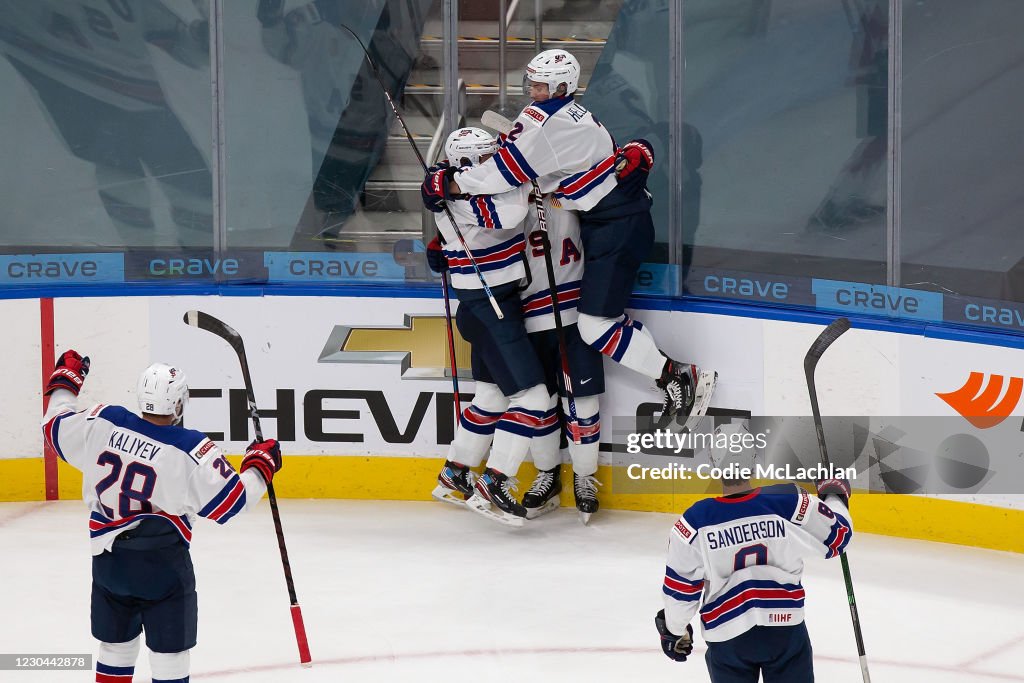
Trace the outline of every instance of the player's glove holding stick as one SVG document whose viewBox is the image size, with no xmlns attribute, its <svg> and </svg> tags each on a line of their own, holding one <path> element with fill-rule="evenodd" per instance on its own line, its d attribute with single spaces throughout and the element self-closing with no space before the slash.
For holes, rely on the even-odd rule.
<svg viewBox="0 0 1024 683">
<path fill-rule="evenodd" d="M 670 632 L 667 626 L 664 610 L 660 610 L 655 616 L 655 625 L 661 637 L 661 646 L 667 657 L 679 662 L 684 662 L 692 652 L 693 648 L 692 635 L 693 631 L 691 626 L 687 623 L 685 635 L 677 635 Z"/>
<path fill-rule="evenodd" d="M 426 256 L 428 265 L 433 272 L 441 274 L 448 270 L 448 261 L 442 249 L 439 236 L 435 236 L 427 246 Z"/>
<path fill-rule="evenodd" d="M 824 500 L 827 495 L 836 495 L 841 499 L 845 506 L 849 507 L 849 499 L 852 494 L 852 490 L 850 482 L 847 478 L 832 478 L 822 479 L 815 482 L 816 487 L 819 498 Z"/>
<path fill-rule="evenodd" d="M 446 164 L 439 164 L 429 169 L 421 186 L 421 196 L 425 208 L 435 213 L 441 213 L 444 209 L 445 202 L 452 198 L 448 189 L 449 183 L 457 170 Z"/>
<path fill-rule="evenodd" d="M 84 357 L 74 350 L 68 350 L 59 357 L 54 370 L 50 377 L 43 393 L 48 395 L 57 389 L 65 389 L 70 391 L 77 397 L 90 368 L 90 360 L 88 356 Z"/>
<path fill-rule="evenodd" d="M 615 163 L 615 173 L 618 178 L 625 179 L 638 170 L 648 174 L 654 163 L 654 155 L 653 148 L 647 140 L 637 139 L 629 142 L 617 151 Z"/>
<path fill-rule="evenodd" d="M 255 468 L 269 485 L 275 474 L 283 467 L 282 456 L 278 441 L 274 439 L 268 439 L 263 441 L 254 440 L 248 447 L 241 464 L 241 473 L 251 468 Z"/>
</svg>

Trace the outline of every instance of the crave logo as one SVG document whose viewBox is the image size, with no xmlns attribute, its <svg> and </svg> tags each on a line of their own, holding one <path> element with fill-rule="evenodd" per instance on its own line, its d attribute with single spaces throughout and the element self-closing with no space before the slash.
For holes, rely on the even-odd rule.
<svg viewBox="0 0 1024 683">
<path fill-rule="evenodd" d="M 1024 377 L 1006 377 L 997 374 L 989 375 L 979 372 L 971 372 L 963 386 L 951 392 L 935 394 L 978 429 L 991 428 L 1003 422 L 1012 412 L 1020 400 L 1024 386 Z"/>
</svg>

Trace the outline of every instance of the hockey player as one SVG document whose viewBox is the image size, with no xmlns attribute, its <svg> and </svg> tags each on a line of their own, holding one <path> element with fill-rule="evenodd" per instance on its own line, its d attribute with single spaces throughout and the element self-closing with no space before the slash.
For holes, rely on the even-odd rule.
<svg viewBox="0 0 1024 683">
<path fill-rule="evenodd" d="M 604 391 L 603 356 L 581 338 L 577 323 L 577 309 L 584 270 L 584 253 L 577 214 L 555 198 L 545 202 L 546 223 L 561 319 L 565 337 L 576 422 L 570 424 L 571 412 L 562 374 L 561 358 L 541 232 L 536 205 L 541 200 L 534 192 L 527 222 L 527 260 L 531 276 L 530 284 L 522 295 L 525 324 L 530 339 L 544 368 L 546 384 L 550 393 L 549 408 L 543 419 L 544 425 L 531 442 L 531 454 L 538 473 L 522 501 L 529 518 L 537 517 L 558 507 L 561 484 L 560 424 L 564 421 L 569 453 L 573 468 L 573 488 L 576 507 L 585 525 L 598 508 L 597 488 L 600 484 L 596 477 L 600 439 L 599 400 Z"/>
<path fill-rule="evenodd" d="M 76 413 L 77 397 L 91 366 L 88 359 L 69 349 L 59 359 L 44 391 L 51 397 L 43 423 L 43 439 L 58 457 L 83 472 L 83 497 L 91 512 L 89 524 L 92 558 L 91 634 L 100 641 L 95 674 L 97 683 L 131 680 L 144 632 L 154 683 L 189 683 L 191 651 L 197 639 L 197 599 L 194 573 L 188 547 L 196 514 L 222 524 L 256 505 L 282 463 L 279 445 L 274 439 L 251 443 L 242 461 L 240 475 L 203 433 L 180 426 L 189 395 L 185 376 L 179 369 L 157 362 L 140 375 L 137 391 L 141 417 L 120 406 L 99 404 Z"/>
<path fill-rule="evenodd" d="M 528 187 L 515 186 L 503 194 L 491 196 L 450 195 L 448 205 L 505 318 L 498 319 L 488 301 L 468 257 L 446 215 L 436 213 L 436 223 L 445 246 L 437 238 L 428 245 L 428 260 L 433 270 L 450 270 L 452 287 L 459 301 L 456 320 L 461 335 L 472 345 L 472 372 L 478 386 L 473 403 L 464 410 L 448 459 L 439 476 L 434 496 L 455 503 L 457 493 L 470 494 L 466 503 L 473 510 L 507 524 L 519 526 L 527 513 L 512 492 L 516 484 L 514 476 L 525 457 L 549 403 L 542 367 L 527 338 L 519 292 L 526 273 L 523 254 L 526 244 L 522 224 L 527 212 Z M 451 169 L 476 165 L 489 158 L 497 149 L 497 140 L 479 128 L 464 128 L 454 131 L 446 141 L 446 153 Z M 480 441 L 494 438 L 484 474 L 473 483 L 469 468 L 478 465 L 481 457 Z"/>
<path fill-rule="evenodd" d="M 423 183 L 424 205 L 436 212 L 451 193 L 499 194 L 536 179 L 542 193 L 574 202 L 579 210 L 586 264 L 579 305 L 579 330 L 583 340 L 612 359 L 651 378 L 664 391 L 664 414 L 702 415 L 708 406 L 716 375 L 701 372 L 697 366 L 674 361 L 660 351 L 649 331 L 632 321 L 625 312 L 637 271 L 653 245 L 654 231 L 650 214 L 651 198 L 646 189 L 646 174 L 654 160 L 649 144 L 639 139 L 617 149 L 609 132 L 574 97 L 580 74 L 579 62 L 565 50 L 542 51 L 527 64 L 525 80 L 532 103 L 521 112 L 498 153 L 491 160 L 469 169 L 443 168 L 431 172 Z"/>
<path fill-rule="evenodd" d="M 692 628 L 688 623 L 699 610 L 702 632 L 708 647 L 705 659 L 713 683 L 756 683 L 760 674 L 764 683 L 809 683 L 813 682 L 812 650 L 804 620 L 804 590 L 800 582 L 805 557 L 833 558 L 843 553 L 853 535 L 848 506 L 851 489 L 848 480 L 830 479 L 817 482 L 818 498 L 791 483 L 751 489 L 748 478 L 723 479 L 724 496 L 694 503 L 676 522 L 670 536 L 667 565 L 663 585 L 664 608 L 654 618 L 666 656 L 683 662 L 692 651 Z M 753 449 L 744 449 L 736 456 L 726 448 L 711 451 L 714 466 L 754 469 Z M 724 431 L 748 434 L 742 425 L 727 425 L 716 430 L 716 437 Z"/>
</svg>

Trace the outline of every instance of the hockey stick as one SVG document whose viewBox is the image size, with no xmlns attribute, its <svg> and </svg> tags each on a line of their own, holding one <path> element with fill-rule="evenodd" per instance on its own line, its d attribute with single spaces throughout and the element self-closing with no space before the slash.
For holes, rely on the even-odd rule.
<svg viewBox="0 0 1024 683">
<path fill-rule="evenodd" d="M 352 29 L 345 25 L 339 23 L 338 27 L 344 29 L 353 37 L 363 50 L 367 62 L 383 92 L 389 105 L 403 129 L 406 136 L 425 174 L 428 170 L 428 166 L 406 124 L 397 106 L 382 79 L 376 64 L 362 41 Z M 446 216 L 450 221 L 456 235 L 472 266 L 491 305 L 499 320 L 504 317 L 490 288 L 486 281 L 478 263 L 471 251 L 449 207 L 444 203 L 443 209 Z M 449 317 L 448 323 L 450 328 L 451 322 Z"/>
<path fill-rule="evenodd" d="M 581 440 L 575 402 L 572 391 L 571 375 L 568 360 L 567 344 L 560 312 L 557 287 L 554 271 L 546 219 L 546 212 L 543 202 L 543 195 L 536 180 L 532 182 L 534 203 L 537 211 L 538 223 L 541 232 L 543 249 L 559 349 L 563 382 L 566 391 L 570 414 L 569 431 L 575 444 L 580 444 Z M 481 117 L 481 124 L 503 134 L 507 134 L 513 129 L 513 123 L 502 115 L 492 110 L 486 110 Z"/>
<path fill-rule="evenodd" d="M 449 292 L 448 277 L 446 272 L 441 273 L 442 288 L 445 310 L 447 338 L 449 349 L 449 361 L 452 374 L 453 394 L 453 399 L 456 413 L 455 418 L 455 422 L 457 427 L 462 413 L 460 399 L 458 379 L 458 371 L 456 359 L 456 354 L 454 346 L 454 336 Z"/>
<path fill-rule="evenodd" d="M 814 377 L 818 362 L 828 348 L 852 326 L 846 317 L 840 317 L 829 324 L 813 342 L 804 359 L 804 369 L 822 464 L 826 468 L 830 468 L 830 461 L 827 451 L 826 441 L 819 408 Z M 855 638 L 857 646 L 862 676 L 864 683 L 871 683 L 864 643 L 847 555 L 843 552 L 840 557 Z"/>
<path fill-rule="evenodd" d="M 187 325 L 208 331 L 223 339 L 235 350 L 241 367 L 248 402 L 249 410 L 257 440 L 262 441 L 263 437 L 250 374 L 242 338 L 236 331 L 225 323 L 210 315 L 196 310 L 186 312 L 183 319 Z M 302 667 L 311 667 L 312 663 L 301 608 L 298 602 L 289 560 L 273 482 L 267 482 L 267 490 L 291 606 L 290 610 Z"/>
</svg>

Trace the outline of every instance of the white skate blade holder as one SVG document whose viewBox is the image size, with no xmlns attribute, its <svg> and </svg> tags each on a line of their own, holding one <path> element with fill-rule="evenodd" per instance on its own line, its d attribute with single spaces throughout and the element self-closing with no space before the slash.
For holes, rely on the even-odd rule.
<svg viewBox="0 0 1024 683">
<path fill-rule="evenodd" d="M 486 499 L 478 494 L 474 494 L 464 503 L 468 508 L 481 515 L 499 523 L 512 527 L 522 527 L 524 524 L 524 518 L 509 514 L 497 509 Z"/>
<path fill-rule="evenodd" d="M 717 371 L 710 371 L 702 370 L 695 389 L 695 396 L 693 409 L 687 418 L 683 428 L 688 432 L 692 433 L 706 414 L 709 407 L 713 393 L 717 383 L 718 375 Z"/>
<path fill-rule="evenodd" d="M 537 508 L 527 508 L 526 519 L 534 519 L 559 508 L 560 506 L 560 500 L 558 496 L 556 496 L 547 501 L 541 506 Z"/>
<path fill-rule="evenodd" d="M 432 492 L 433 498 L 439 501 L 451 504 L 460 507 L 466 506 L 466 501 L 462 496 L 462 494 L 439 483 Z"/>
<path fill-rule="evenodd" d="M 578 510 L 579 519 L 584 526 L 589 526 L 590 519 L 593 513 L 585 512 Z"/>
</svg>

